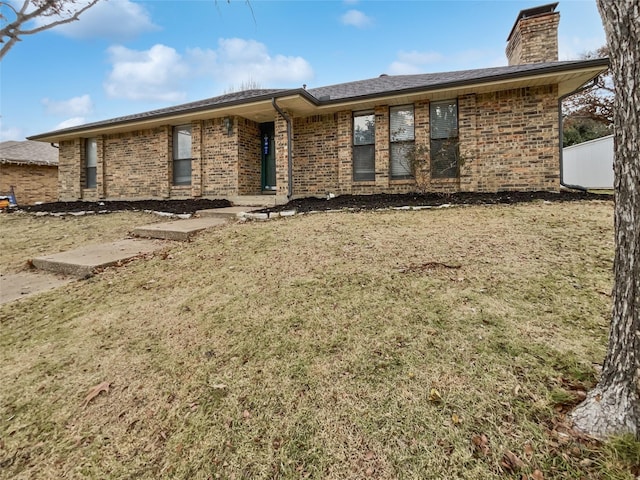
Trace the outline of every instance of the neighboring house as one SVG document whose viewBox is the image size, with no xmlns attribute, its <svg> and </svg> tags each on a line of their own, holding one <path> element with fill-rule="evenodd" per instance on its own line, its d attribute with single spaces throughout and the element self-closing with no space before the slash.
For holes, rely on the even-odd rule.
<svg viewBox="0 0 640 480">
<path fill-rule="evenodd" d="M 7 194 L 13 188 L 17 205 L 29 205 L 38 202 L 47 202 L 58 201 L 58 149 L 47 143 L 32 141 L 6 141 L 0 143 L 0 194 Z"/>
<path fill-rule="evenodd" d="M 614 135 L 610 135 L 600 138 L 563 148 L 563 179 L 564 183 L 591 189 L 602 189 L 609 190 L 614 188 L 614 172 L 613 168 L 614 152 Z"/>
<path fill-rule="evenodd" d="M 509 66 L 452 72 L 394 76 L 382 75 L 377 78 L 312 89 L 251 90 L 37 135 L 31 139 L 59 143 L 59 194 L 61 200 L 217 197 L 232 198 L 245 195 L 276 194 L 279 200 L 312 195 L 394 193 L 422 190 L 452 192 L 461 191 L 560 190 L 560 148 L 559 99 L 581 87 L 608 67 L 608 59 L 558 62 L 557 32 L 559 17 L 555 3 L 521 11 L 508 37 L 507 54 Z M 420 161 L 414 171 L 416 154 Z"/>
</svg>

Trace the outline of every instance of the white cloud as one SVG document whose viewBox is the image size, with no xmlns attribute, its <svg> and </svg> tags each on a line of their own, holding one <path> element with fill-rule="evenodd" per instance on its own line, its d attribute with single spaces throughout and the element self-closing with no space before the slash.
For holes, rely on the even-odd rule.
<svg viewBox="0 0 640 480">
<path fill-rule="evenodd" d="M 411 52 L 400 51 L 397 55 L 397 60 L 391 63 L 389 70 L 389 74 L 396 75 L 411 74 L 424 73 L 428 64 L 435 64 L 443 60 L 443 55 L 436 52 L 427 52 L 409 51 Z"/>
<path fill-rule="evenodd" d="M 113 68 L 103 86 L 110 97 L 134 100 L 153 100 L 170 102 L 183 101 L 187 94 L 181 87 L 182 81 L 188 77 L 190 68 L 173 48 L 160 44 L 156 44 L 148 50 L 142 51 L 132 50 L 122 46 L 111 46 L 108 51 Z"/>
<path fill-rule="evenodd" d="M 21 141 L 25 140 L 25 134 L 23 130 L 19 128 L 15 127 L 4 128 L 0 127 L 0 141 L 6 141 L 10 140 Z"/>
<path fill-rule="evenodd" d="M 256 41 L 236 38 L 220 39 L 216 50 L 210 50 L 194 49 L 187 52 L 189 62 L 197 70 L 212 77 L 221 83 L 232 84 L 239 84 L 251 80 L 264 87 L 285 84 L 296 84 L 302 81 L 312 79 L 314 74 L 312 67 L 304 58 L 298 56 L 270 55 L 265 44 Z"/>
<path fill-rule="evenodd" d="M 79 117 L 73 117 L 66 120 L 60 123 L 54 127 L 54 130 L 63 129 L 72 127 L 84 124 L 86 121 L 85 117 L 77 116 Z"/>
<path fill-rule="evenodd" d="M 51 100 L 48 98 L 41 99 L 44 105 L 47 113 L 51 115 L 74 115 L 76 116 L 89 114 L 93 112 L 93 103 L 89 95 L 85 93 L 85 95 L 74 97 L 68 100 L 60 101 Z"/>
<path fill-rule="evenodd" d="M 587 37 L 588 38 L 573 36 L 574 37 L 562 36 L 559 37 L 559 60 L 570 60 L 579 59 L 584 54 L 588 52 L 597 50 L 600 47 L 606 44 L 606 39 L 602 34 L 601 36 Z"/>
<path fill-rule="evenodd" d="M 94 38 L 103 38 L 120 42 L 134 38 L 139 34 L 146 32 L 159 30 L 159 27 L 154 24 L 148 11 L 141 4 L 126 0 L 101 0 L 95 5 L 82 13 L 77 21 L 55 27 L 54 31 L 69 37 L 81 39 Z M 51 22 L 56 17 L 40 17 L 35 21 L 36 25 L 40 25 Z M 87 3 L 86 0 L 80 0 L 77 5 L 81 6 Z"/>
<path fill-rule="evenodd" d="M 250 81 L 264 87 L 293 85 L 312 79 L 314 74 L 312 67 L 304 58 L 296 56 L 271 55 L 265 45 L 257 41 L 237 38 L 219 39 L 217 49 L 188 49 L 183 55 L 170 47 L 160 44 L 155 45 L 148 50 L 139 51 L 120 46 L 113 46 L 108 49 L 112 69 L 104 83 L 104 87 L 108 95 L 115 98 L 123 98 L 131 100 L 151 100 L 167 102 L 175 102 L 185 100 L 189 86 L 187 82 L 195 83 L 198 78 L 208 78 L 225 86 L 242 84 Z"/>
<path fill-rule="evenodd" d="M 396 60 L 389 65 L 388 69 L 388 73 L 394 75 L 406 75 L 433 72 L 437 72 L 483 68 L 505 65 L 506 61 L 505 55 L 495 51 L 486 50 L 488 51 L 470 49 L 446 55 L 436 52 L 429 51 L 425 52 L 413 51 L 408 52 L 402 51 L 398 52 Z"/>
<path fill-rule="evenodd" d="M 346 25 L 353 26 L 360 28 L 365 28 L 373 24 L 373 19 L 362 12 L 358 10 L 353 9 L 348 11 L 340 17 L 342 23 Z"/>
</svg>

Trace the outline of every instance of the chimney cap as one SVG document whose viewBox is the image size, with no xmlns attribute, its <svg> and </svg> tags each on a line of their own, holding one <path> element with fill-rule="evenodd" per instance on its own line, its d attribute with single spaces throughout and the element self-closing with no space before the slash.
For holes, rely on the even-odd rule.
<svg viewBox="0 0 640 480">
<path fill-rule="evenodd" d="M 554 12 L 559 3 L 559 2 L 552 3 L 526 9 L 520 11 L 512 28 L 507 39 L 508 42 L 513 34 L 519 21 L 523 19 L 543 15 L 550 14 Z"/>
</svg>

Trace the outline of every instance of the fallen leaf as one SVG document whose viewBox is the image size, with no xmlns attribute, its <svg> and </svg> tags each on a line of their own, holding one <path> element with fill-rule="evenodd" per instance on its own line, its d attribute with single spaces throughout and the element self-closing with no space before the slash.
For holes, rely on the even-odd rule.
<svg viewBox="0 0 640 480">
<path fill-rule="evenodd" d="M 504 454 L 501 461 L 501 465 L 509 472 L 515 472 L 520 469 L 525 465 L 523 461 L 519 459 L 519 457 L 512 452 L 508 450 Z"/>
<path fill-rule="evenodd" d="M 454 413 L 453 415 L 452 413 L 451 419 L 454 425 L 459 425 L 462 423 L 462 419 L 461 418 L 458 414 Z"/>
<path fill-rule="evenodd" d="M 544 480 L 544 476 L 542 472 L 539 470 L 535 470 L 531 476 L 532 480 Z"/>
<path fill-rule="evenodd" d="M 488 437 L 484 434 L 479 435 L 473 435 L 471 440 L 474 446 L 475 453 L 483 456 L 487 456 L 490 452 L 490 448 L 488 444 L 489 442 Z"/>
<path fill-rule="evenodd" d="M 533 456 L 534 452 L 533 445 L 532 447 L 531 443 L 526 443 L 524 447 L 524 451 L 526 456 L 529 457 Z"/>
<path fill-rule="evenodd" d="M 243 417 L 243 418 L 247 419 L 251 417 L 251 413 L 247 410 L 244 410 L 242 415 Z"/>
<path fill-rule="evenodd" d="M 95 386 L 90 389 L 84 401 L 83 408 L 87 407 L 88 403 L 98 396 L 102 391 L 108 393 L 110 384 L 110 382 L 103 382 Z"/>
<path fill-rule="evenodd" d="M 439 403 L 443 400 L 438 390 L 434 388 L 433 387 L 430 391 L 429 395 L 428 400 L 433 403 Z"/>
</svg>

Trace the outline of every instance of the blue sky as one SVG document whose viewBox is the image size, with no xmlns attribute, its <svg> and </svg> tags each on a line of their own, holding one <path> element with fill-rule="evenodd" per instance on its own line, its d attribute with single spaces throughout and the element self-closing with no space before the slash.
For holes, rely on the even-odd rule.
<svg viewBox="0 0 640 480">
<path fill-rule="evenodd" d="M 279 1 L 251 0 L 252 11 L 243 0 L 165 0 L 104 0 L 74 23 L 23 38 L 0 63 L 0 140 L 22 140 L 29 135 L 219 95 L 250 82 L 265 88 L 295 88 L 306 84 L 310 88 L 390 74 L 426 73 L 506 65 L 504 50 L 509 32 L 520 10 L 543 4 L 549 0 L 511 1 Z M 594 0 L 562 0 L 558 8 L 561 16 L 559 34 L 560 60 L 573 59 L 604 44 L 605 36 Z"/>
</svg>

